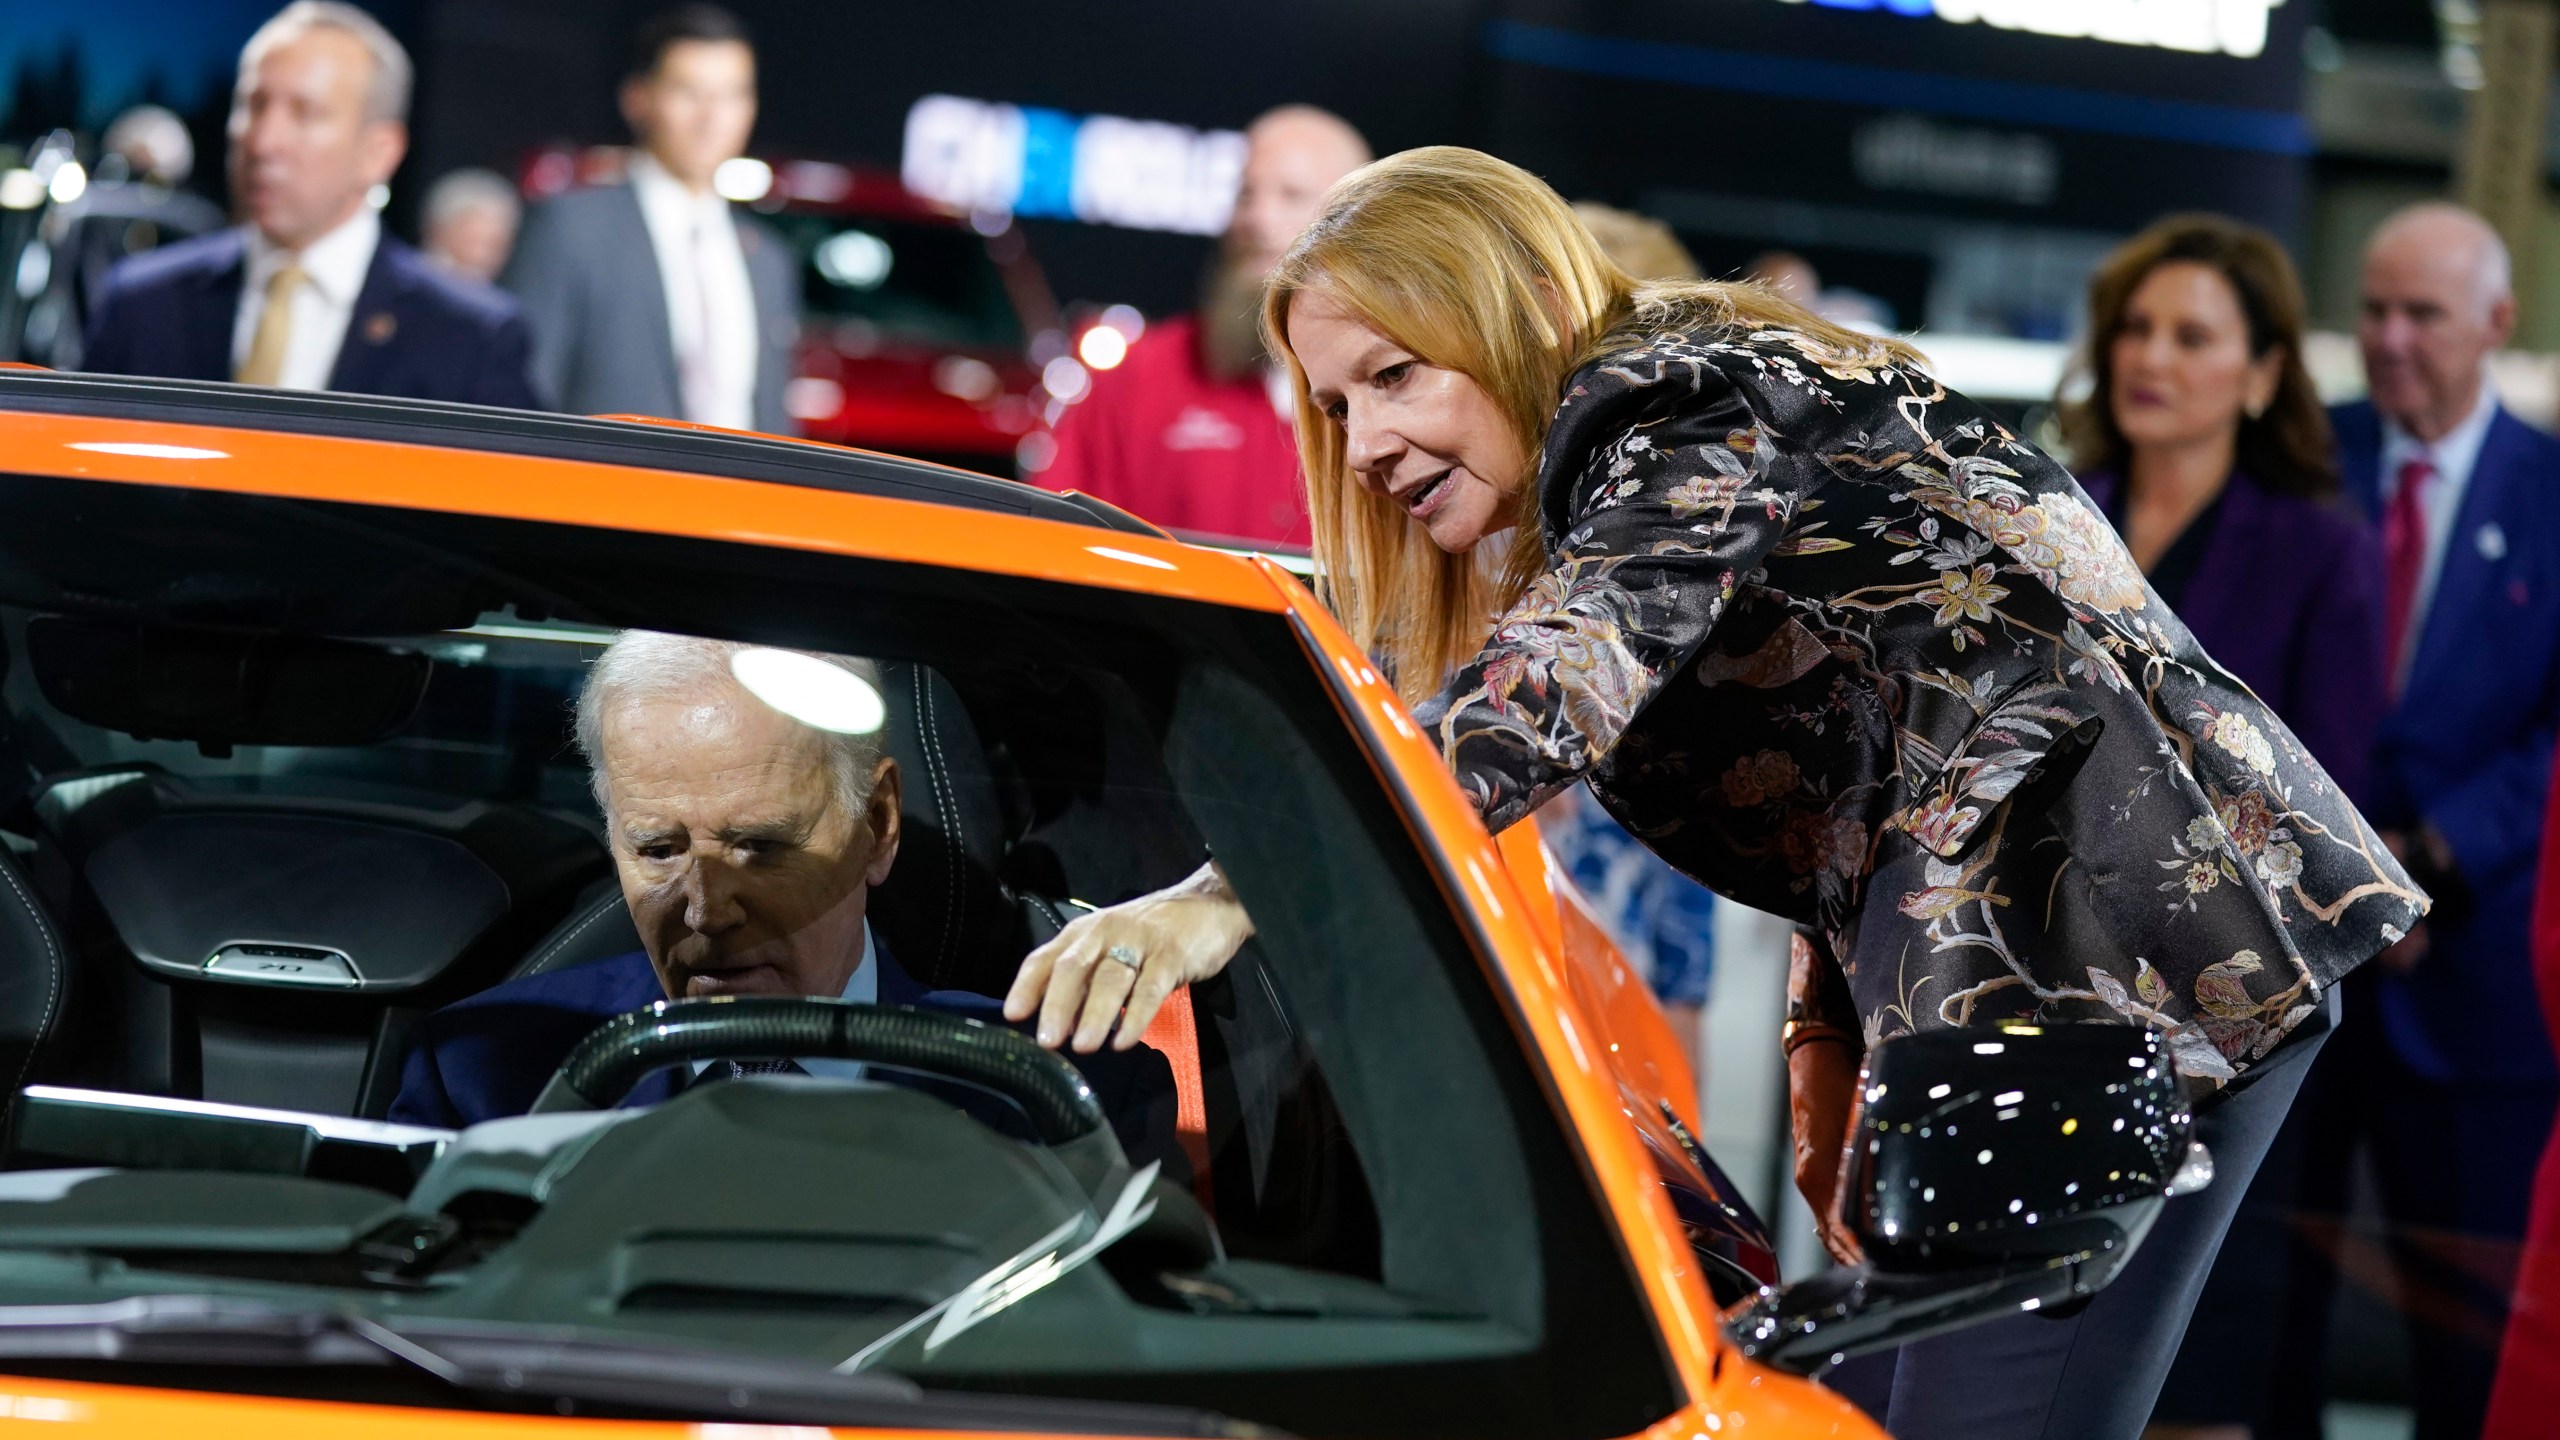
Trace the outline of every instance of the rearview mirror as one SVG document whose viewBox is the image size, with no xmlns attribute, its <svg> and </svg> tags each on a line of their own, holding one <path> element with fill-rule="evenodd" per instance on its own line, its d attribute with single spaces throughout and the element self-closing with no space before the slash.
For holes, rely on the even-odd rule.
<svg viewBox="0 0 2560 1440">
<path fill-rule="evenodd" d="M 1868 1261 L 1763 1292 L 1728 1315 L 1728 1332 L 1746 1355 L 1782 1369 L 1814 1375 L 1850 1355 L 1892 1346 L 2001 1314 L 2084 1305 L 2122 1266 L 2171 1198 L 2210 1183 L 2210 1157 L 2191 1139 L 2192 1117 L 2156 1030 L 2091 1024 L 1931 1031 L 1887 1040 L 1869 1054 L 1843 1207 Z"/>
</svg>

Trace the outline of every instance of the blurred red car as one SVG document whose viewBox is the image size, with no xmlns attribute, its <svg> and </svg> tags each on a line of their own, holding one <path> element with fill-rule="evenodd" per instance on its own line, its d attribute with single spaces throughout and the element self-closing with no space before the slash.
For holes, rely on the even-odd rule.
<svg viewBox="0 0 2560 1440">
<path fill-rule="evenodd" d="M 1060 310 L 1018 226 L 1008 216 L 971 214 L 915 195 L 887 170 L 814 161 L 744 159 L 724 169 L 720 188 L 781 233 L 802 259 L 804 324 L 785 404 L 804 437 L 925 459 L 1010 478 L 1024 444 L 1041 445 L 1058 407 L 1081 394 L 1082 371 L 1069 397 L 1054 397 L 1043 383 L 1040 361 L 1069 352 Z M 538 152 L 523 168 L 519 185 L 532 203 L 577 186 L 618 182 L 628 152 L 619 147 L 558 147 Z"/>
</svg>

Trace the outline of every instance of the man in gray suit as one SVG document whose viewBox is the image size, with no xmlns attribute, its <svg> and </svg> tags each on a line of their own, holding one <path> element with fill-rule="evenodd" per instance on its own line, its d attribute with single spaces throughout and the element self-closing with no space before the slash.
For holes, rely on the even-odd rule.
<svg viewBox="0 0 2560 1440">
<path fill-rule="evenodd" d="M 791 433 L 783 402 L 801 301 L 799 260 L 781 237 L 721 197 L 713 185 L 721 165 L 742 155 L 756 116 L 755 59 L 745 28 L 725 10 L 696 3 L 664 13 L 643 26 L 619 100 L 639 145 L 626 182 L 563 194 L 532 213 L 502 284 L 521 298 L 533 337 L 532 379 L 547 404 L 572 413 L 646 413 L 738 429 Z"/>
</svg>

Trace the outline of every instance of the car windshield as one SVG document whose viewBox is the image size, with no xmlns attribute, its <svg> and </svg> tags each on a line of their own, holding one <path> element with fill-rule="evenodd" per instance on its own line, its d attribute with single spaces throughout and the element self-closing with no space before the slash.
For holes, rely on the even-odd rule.
<svg viewBox="0 0 2560 1440">
<path fill-rule="evenodd" d="M 963 224 L 887 217 L 848 217 L 788 209 L 770 217 L 802 258 L 804 308 L 813 319 L 873 327 L 880 338 L 991 349 L 1016 349 L 1023 343 L 1020 322 L 985 238 Z"/>
<path fill-rule="evenodd" d="M 21 1080 L 0 1193 L 0 1369 L 20 1310 L 186 1297 L 356 1318 L 417 1337 L 457 1324 L 551 1327 L 910 1380 L 930 1391 L 1187 1407 L 1310 1436 L 1591 1437 L 1631 1433 L 1669 1413 L 1678 1395 L 1627 1262 L 1445 884 L 1287 616 L 1096 586 L 664 535 L 55 478 L 0 478 L 0 878 L 6 1055 Z M 1179 992 L 1139 1049 L 1060 1061 L 1006 1027 L 996 1008 L 1024 955 L 1079 913 L 1173 883 L 1215 857 L 1257 931 L 1223 974 Z M 696 1002 L 685 1024 L 588 1040 L 672 990 Z M 403 1398 L 340 1376 L 307 1392 Z M 88 1361 L 122 1382 L 155 1383 L 132 1364 Z M 294 1391 L 291 1367 L 241 1384 Z M 1034 1426 L 1102 1429 L 1062 1409 Z"/>
</svg>

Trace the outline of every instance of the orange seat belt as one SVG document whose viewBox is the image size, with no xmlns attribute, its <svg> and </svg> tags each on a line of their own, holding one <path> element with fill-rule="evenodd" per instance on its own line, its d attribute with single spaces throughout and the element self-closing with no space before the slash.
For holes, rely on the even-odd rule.
<svg viewBox="0 0 2560 1440">
<path fill-rule="evenodd" d="M 1177 1100 L 1176 1139 L 1192 1163 L 1195 1190 L 1205 1207 L 1210 1204 L 1209 1156 L 1206 1140 L 1206 1110 L 1196 1021 L 1188 986 L 1174 989 L 1144 1032 L 1142 1042 L 1165 1056 L 1171 1065 Z"/>
</svg>

